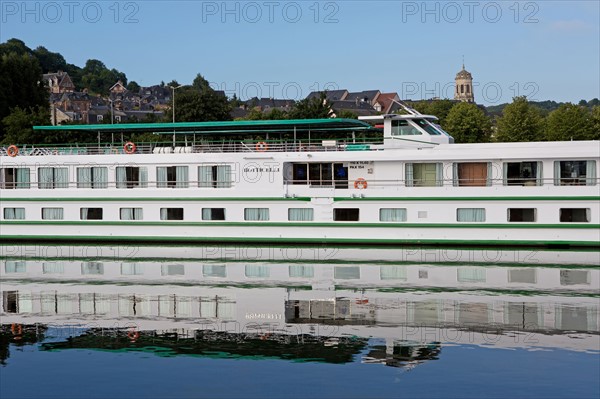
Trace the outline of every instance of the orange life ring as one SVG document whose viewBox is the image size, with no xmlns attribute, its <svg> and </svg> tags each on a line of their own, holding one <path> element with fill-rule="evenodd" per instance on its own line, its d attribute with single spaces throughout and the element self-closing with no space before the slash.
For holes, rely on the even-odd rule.
<svg viewBox="0 0 600 399">
<path fill-rule="evenodd" d="M 131 154 L 135 153 L 137 146 L 136 148 L 136 144 L 130 141 L 126 143 L 125 142 L 123 149 L 124 147 L 124 152 L 127 154 Z"/>
<path fill-rule="evenodd" d="M 22 335 L 22 326 L 21 324 L 13 323 L 11 326 L 11 331 L 14 336 Z"/>
<path fill-rule="evenodd" d="M 266 142 L 262 141 L 260 142 L 258 142 L 255 147 L 257 152 L 264 152 L 268 150 L 268 145 Z"/>
<path fill-rule="evenodd" d="M 134 329 L 130 329 L 127 334 L 127 337 L 131 340 L 129 341 L 135 342 L 139 337 L 140 336 L 138 331 Z"/>
<path fill-rule="evenodd" d="M 10 145 L 7 150 L 7 155 L 11 157 L 15 157 L 19 152 L 19 150 L 17 146 L 15 145 Z"/>
<path fill-rule="evenodd" d="M 357 189 L 365 189 L 369 186 L 368 185 L 367 181 L 363 178 L 359 178 L 355 180 L 354 184 L 354 188 Z"/>
</svg>

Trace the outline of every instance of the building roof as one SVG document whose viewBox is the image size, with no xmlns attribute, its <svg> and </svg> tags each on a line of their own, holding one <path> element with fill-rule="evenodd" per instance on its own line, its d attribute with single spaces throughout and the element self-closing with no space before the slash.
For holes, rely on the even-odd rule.
<svg viewBox="0 0 600 399">
<path fill-rule="evenodd" d="M 344 100 L 348 94 L 348 92 L 345 88 L 341 90 L 321 91 L 314 91 L 309 94 L 306 98 L 308 99 L 315 98 L 319 98 L 322 92 L 326 94 L 326 99 L 331 102 L 331 101 Z"/>
<path fill-rule="evenodd" d="M 377 90 L 368 90 L 366 91 L 348 93 L 348 95 L 342 100 L 353 101 L 358 101 L 371 102 L 371 103 L 377 98 L 381 91 Z"/>
<path fill-rule="evenodd" d="M 464 65 L 463 63 L 462 70 L 457 73 L 456 78 L 457 79 L 472 79 L 472 77 L 471 73 L 466 70 Z"/>
</svg>

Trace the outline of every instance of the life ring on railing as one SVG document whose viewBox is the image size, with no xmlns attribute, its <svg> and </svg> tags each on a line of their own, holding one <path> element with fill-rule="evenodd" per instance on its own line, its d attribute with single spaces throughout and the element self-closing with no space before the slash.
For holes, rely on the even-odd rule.
<svg viewBox="0 0 600 399">
<path fill-rule="evenodd" d="M 355 180 L 354 184 L 354 188 L 357 189 L 365 189 L 369 186 L 368 185 L 367 181 L 363 178 L 359 178 Z"/>
<path fill-rule="evenodd" d="M 139 337 L 140 336 L 139 332 L 135 329 L 130 329 L 127 334 L 127 336 L 131 342 L 135 342 Z"/>
<path fill-rule="evenodd" d="M 255 147 L 256 151 L 260 152 L 264 152 L 268 150 L 268 145 L 266 142 L 262 141 L 260 142 L 258 142 Z"/>
<path fill-rule="evenodd" d="M 18 147 L 15 145 L 10 145 L 7 150 L 7 155 L 11 157 L 16 157 L 14 156 L 18 155 L 19 151 Z"/>
<path fill-rule="evenodd" d="M 23 338 L 21 337 L 22 333 L 22 325 L 20 324 L 14 323 L 11 325 L 11 329 L 12 335 L 13 335 L 15 340 L 19 340 Z"/>
<path fill-rule="evenodd" d="M 126 143 L 125 142 L 123 149 L 124 147 L 124 152 L 127 154 L 131 154 L 135 153 L 137 146 L 136 148 L 136 144 L 130 141 Z"/>
</svg>

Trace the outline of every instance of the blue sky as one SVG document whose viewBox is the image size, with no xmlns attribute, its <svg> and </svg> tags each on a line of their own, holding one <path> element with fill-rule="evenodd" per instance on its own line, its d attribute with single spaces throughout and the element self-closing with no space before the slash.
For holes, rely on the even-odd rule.
<svg viewBox="0 0 600 399">
<path fill-rule="evenodd" d="M 461 68 L 463 54 L 466 67 L 474 76 L 476 102 L 491 105 L 509 101 L 516 95 L 525 95 L 534 100 L 579 101 L 600 96 L 600 1 L 327 1 L 131 1 L 81 1 L 29 2 L 1 0 L 0 39 L 19 38 L 32 48 L 43 46 L 64 56 L 69 62 L 83 67 L 87 59 L 95 58 L 127 74 L 128 79 L 145 86 L 173 80 L 189 84 L 199 72 L 216 88 L 245 99 L 252 96 L 302 98 L 313 90 L 343 88 L 353 91 L 373 89 L 398 92 L 403 99 L 416 99 L 452 96 L 454 76 Z"/>
</svg>

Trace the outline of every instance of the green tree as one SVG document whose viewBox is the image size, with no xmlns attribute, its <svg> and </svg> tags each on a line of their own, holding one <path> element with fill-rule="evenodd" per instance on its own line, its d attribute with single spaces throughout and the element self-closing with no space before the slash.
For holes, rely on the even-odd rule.
<svg viewBox="0 0 600 399">
<path fill-rule="evenodd" d="M 337 118 L 352 119 L 357 119 L 358 117 L 359 116 L 355 113 L 349 110 L 343 110 L 337 113 Z"/>
<path fill-rule="evenodd" d="M 91 59 L 87 61 L 85 66 L 82 71 L 82 82 L 83 86 L 87 87 L 91 92 L 101 94 L 108 94 L 110 87 L 116 83 L 119 79 L 125 86 L 127 83 L 127 79 L 125 74 L 114 69 L 108 69 L 102 61 Z"/>
<path fill-rule="evenodd" d="M 307 98 L 297 102 L 288 115 L 290 119 L 312 119 L 329 118 L 332 111 L 331 107 L 326 98 L 326 93 L 322 91 L 320 97 Z"/>
<path fill-rule="evenodd" d="M 583 140 L 590 140 L 598 137 L 598 132 L 594 130 L 594 122 L 592 118 L 592 114 L 589 109 L 569 103 L 561 105 L 558 109 L 551 112 L 546 119 L 546 139 L 552 141 Z"/>
<path fill-rule="evenodd" d="M 39 106 L 37 108 L 33 108 L 26 109 L 18 107 L 13 108 L 9 114 L 1 120 L 5 134 L 0 142 L 5 145 L 26 143 L 27 144 L 44 141 L 44 137 L 36 138 L 33 131 L 32 126 L 41 125 L 48 125 L 50 122 L 50 116 L 48 108 Z M 49 139 L 53 135 L 46 135 Z"/>
<path fill-rule="evenodd" d="M 138 83 L 134 81 L 130 81 L 127 85 L 126 87 L 127 89 L 128 90 L 135 93 L 139 92 L 140 88 L 141 88 L 139 84 Z"/>
<path fill-rule="evenodd" d="M 592 108 L 591 114 L 593 123 L 593 134 L 591 138 L 595 140 L 600 140 L 600 105 L 597 105 Z"/>
<path fill-rule="evenodd" d="M 496 141 L 508 142 L 543 141 L 544 124 L 544 120 L 539 110 L 531 105 L 524 96 L 514 97 L 512 103 L 506 106 L 503 110 L 502 116 L 498 119 Z"/>
<path fill-rule="evenodd" d="M 225 96 L 217 94 L 212 89 L 199 91 L 190 87 L 180 89 L 183 91 L 176 93 L 175 104 L 176 122 L 183 122 L 221 121 L 231 120 L 230 110 L 231 112 L 230 104 Z M 172 110 L 168 110 L 165 116 L 168 120 L 172 120 Z"/>
<path fill-rule="evenodd" d="M 472 103 L 461 102 L 456 104 L 449 112 L 445 120 L 445 128 L 454 138 L 457 143 L 479 143 L 489 141 L 491 130 L 491 123 L 489 119 L 482 110 Z"/>
<path fill-rule="evenodd" d="M 59 53 L 51 52 L 44 47 L 39 45 L 33 52 L 34 56 L 38 59 L 43 73 L 62 71 L 66 71 L 67 67 L 67 64 L 63 56 Z"/>
<path fill-rule="evenodd" d="M 200 74 L 198 73 L 193 81 L 192 86 L 194 88 L 197 90 L 201 91 L 208 90 L 213 90 L 210 86 L 208 81 Z"/>
<path fill-rule="evenodd" d="M 38 107 L 49 108 L 48 97 L 48 92 L 42 80 L 42 73 L 37 59 L 30 55 L 25 53 L 20 55 L 14 52 L 11 52 L 0 56 L 0 87 L 3 87 L 0 91 L 0 121 L 11 113 L 11 109 L 17 107 L 25 110 Z M 3 137 L 4 129 L 0 127 L 0 141 Z"/>
</svg>

